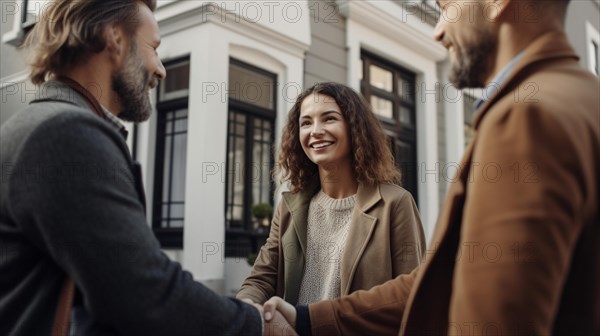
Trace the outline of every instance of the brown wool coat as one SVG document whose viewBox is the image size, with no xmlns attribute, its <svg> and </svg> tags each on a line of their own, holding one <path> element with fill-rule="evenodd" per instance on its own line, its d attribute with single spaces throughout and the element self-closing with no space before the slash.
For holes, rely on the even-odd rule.
<svg viewBox="0 0 600 336">
<path fill-rule="evenodd" d="M 351 216 L 350 229 L 341 262 L 341 294 L 345 295 L 360 289 L 368 289 L 402 274 L 407 274 L 421 262 L 425 247 L 424 235 L 418 211 L 411 194 L 399 186 L 387 184 L 381 184 L 373 186 L 358 185 L 355 208 Z M 251 275 L 246 279 L 236 297 L 247 298 L 261 304 L 273 296 L 280 296 L 290 303 L 297 304 L 304 268 L 305 259 L 308 209 L 311 198 L 319 188 L 318 182 L 303 192 L 295 194 L 289 192 L 283 193 L 281 201 L 274 215 L 269 236 L 254 265 Z"/>
<path fill-rule="evenodd" d="M 458 176 L 448 192 L 430 249 L 423 264 L 408 276 L 402 276 L 367 291 L 359 291 L 341 299 L 309 305 L 313 335 L 479 335 L 483 334 L 522 335 L 600 335 L 600 238 L 599 197 L 600 181 L 600 86 L 597 78 L 580 67 L 577 57 L 562 32 L 548 32 L 526 47 L 525 53 L 496 95 L 483 105 L 474 122 L 476 134 L 472 145 L 466 150 Z"/>
</svg>

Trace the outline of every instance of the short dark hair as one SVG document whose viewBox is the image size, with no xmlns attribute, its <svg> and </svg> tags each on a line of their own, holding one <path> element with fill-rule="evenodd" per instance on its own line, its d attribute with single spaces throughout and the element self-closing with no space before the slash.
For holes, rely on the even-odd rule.
<svg viewBox="0 0 600 336">
<path fill-rule="evenodd" d="M 108 25 L 119 24 L 129 37 L 133 36 L 139 24 L 139 10 L 138 3 L 143 3 L 153 12 L 156 8 L 156 0 L 56 0 L 49 3 L 44 9 L 40 18 L 26 39 L 23 47 L 27 52 L 31 80 L 35 84 L 40 84 L 44 82 L 49 74 L 58 74 L 84 60 L 88 55 L 102 51 L 106 46 L 105 30 Z"/>
</svg>

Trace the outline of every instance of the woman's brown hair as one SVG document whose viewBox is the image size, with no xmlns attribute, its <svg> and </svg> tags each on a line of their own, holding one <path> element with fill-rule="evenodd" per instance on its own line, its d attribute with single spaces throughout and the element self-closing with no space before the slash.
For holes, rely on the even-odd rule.
<svg viewBox="0 0 600 336">
<path fill-rule="evenodd" d="M 156 0 L 86 0 L 82 1 L 66 0 L 56 0 L 43 7 L 40 18 L 26 39 L 22 47 L 27 53 L 31 79 L 34 84 L 40 84 L 45 82 L 49 74 L 59 74 L 83 61 L 91 54 L 101 52 L 106 47 L 105 30 L 109 25 L 114 24 L 121 26 L 131 39 L 139 24 L 138 3 L 143 3 L 154 12 L 156 8 Z"/>
<path fill-rule="evenodd" d="M 312 94 L 322 94 L 334 99 L 340 108 L 349 128 L 352 158 L 352 162 L 354 169 L 354 176 L 359 183 L 372 184 L 384 182 L 400 184 L 401 173 L 396 167 L 383 128 L 373 112 L 371 107 L 362 96 L 352 89 L 342 84 L 328 82 L 316 84 L 298 96 L 294 105 L 288 115 L 287 122 L 283 129 L 281 145 L 274 177 L 280 177 L 280 181 L 289 181 L 293 192 L 301 191 L 318 175 L 318 166 L 307 157 L 302 148 L 299 137 L 299 121 L 302 102 Z"/>
</svg>

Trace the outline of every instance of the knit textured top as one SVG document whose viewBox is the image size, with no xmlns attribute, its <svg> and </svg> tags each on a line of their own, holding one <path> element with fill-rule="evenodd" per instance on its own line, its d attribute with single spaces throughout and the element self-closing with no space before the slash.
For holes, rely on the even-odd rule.
<svg viewBox="0 0 600 336">
<path fill-rule="evenodd" d="M 328 196 L 321 189 L 311 200 L 308 212 L 307 235 L 307 245 L 304 274 L 301 283 L 298 304 L 305 304 L 313 303 L 321 300 L 338 298 L 341 294 L 340 264 L 348 234 L 352 212 L 355 204 L 355 195 L 341 199 L 335 199 Z"/>
</svg>

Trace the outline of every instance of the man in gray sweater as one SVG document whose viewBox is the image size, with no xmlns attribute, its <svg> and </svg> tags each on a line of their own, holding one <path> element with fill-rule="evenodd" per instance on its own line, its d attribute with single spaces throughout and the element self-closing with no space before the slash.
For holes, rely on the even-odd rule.
<svg viewBox="0 0 600 336">
<path fill-rule="evenodd" d="M 147 120 L 151 112 L 148 93 L 165 75 L 165 70 L 155 50 L 160 44 L 159 28 L 154 16 L 155 0 L 94 0 L 82 1 L 56 0 L 48 9 L 29 35 L 25 43 L 30 59 L 32 82 L 40 85 L 38 98 L 2 126 L 0 132 L 0 155 L 2 167 L 0 194 L 0 335 L 48 335 L 61 329 L 76 334 L 171 335 L 258 335 L 263 331 L 259 309 L 235 299 L 221 297 L 194 280 L 192 276 L 162 252 L 145 219 L 145 202 L 139 167 L 132 159 L 125 141 L 126 133 L 118 118 L 135 122 Z M 58 307 L 61 289 L 74 294 L 74 299 L 63 301 L 70 326 L 56 325 L 61 311 Z"/>
</svg>

